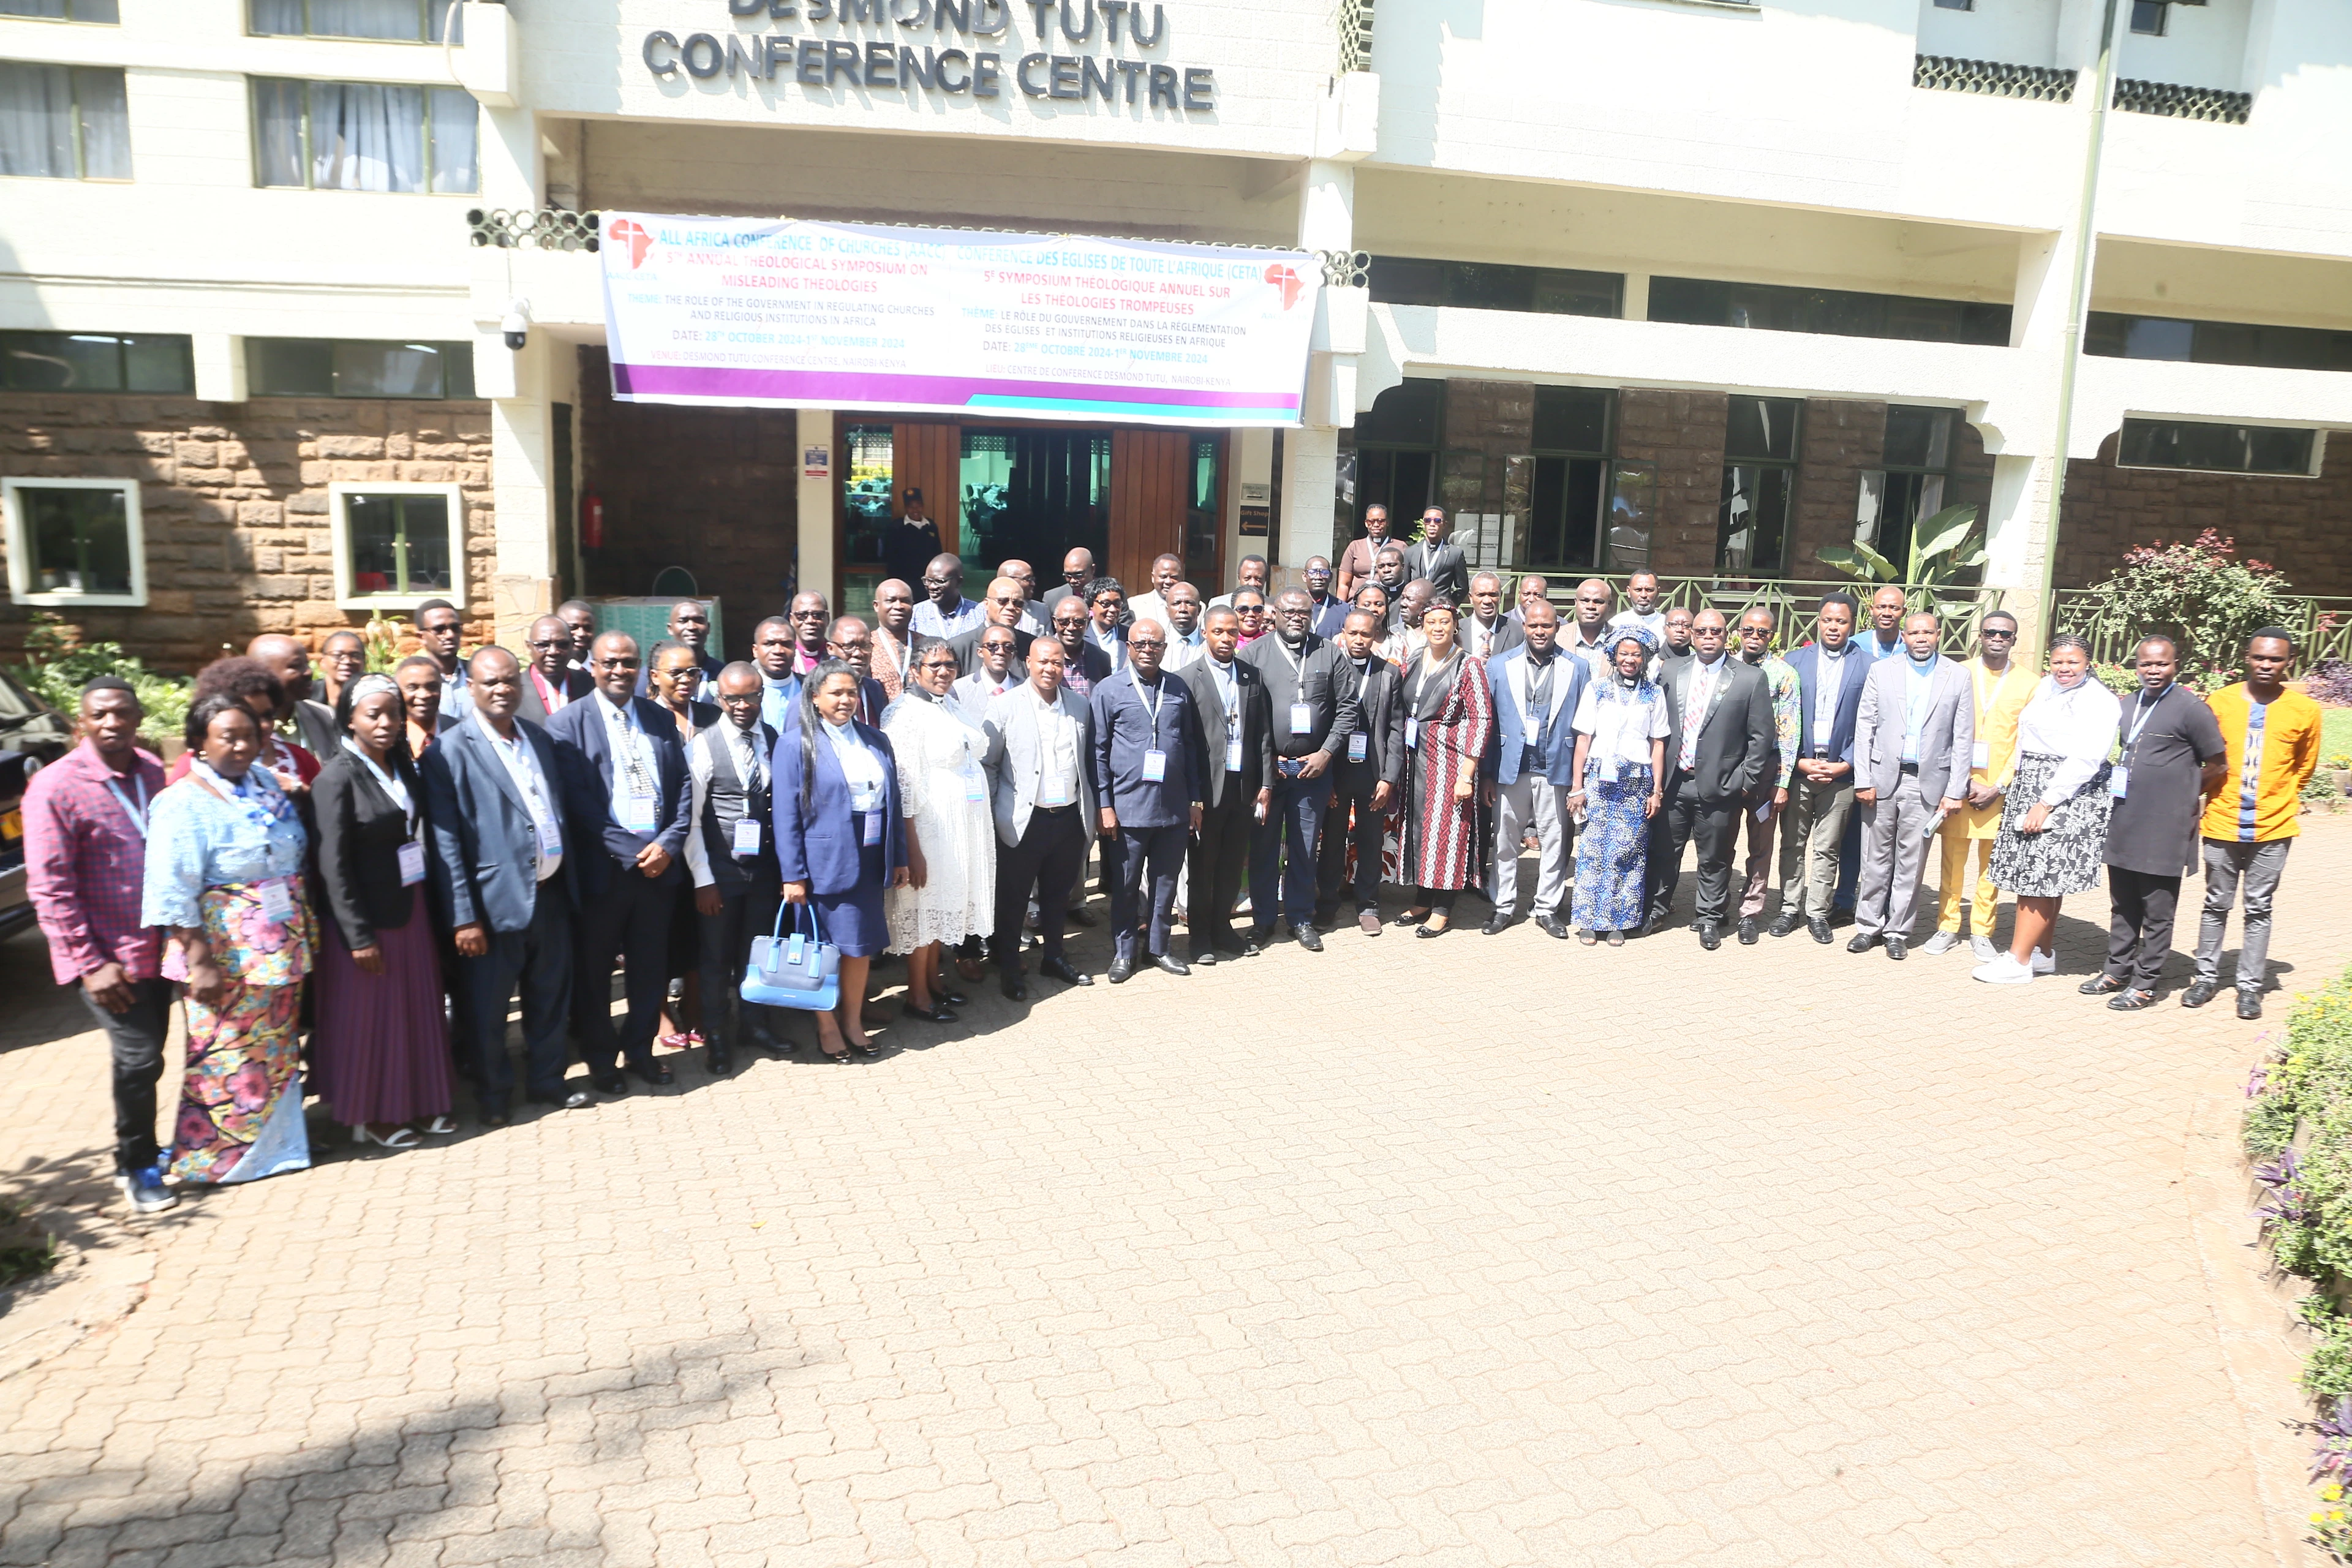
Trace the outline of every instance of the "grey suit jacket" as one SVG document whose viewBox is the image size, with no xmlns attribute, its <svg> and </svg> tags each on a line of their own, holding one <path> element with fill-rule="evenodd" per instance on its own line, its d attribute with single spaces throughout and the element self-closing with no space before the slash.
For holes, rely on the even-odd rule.
<svg viewBox="0 0 2352 1568">
<path fill-rule="evenodd" d="M 982 724 L 989 743 L 982 762 L 992 784 L 992 809 L 1002 843 L 1016 847 L 1025 833 L 1036 804 L 1042 779 L 1042 751 L 1036 703 L 1026 683 L 997 697 L 988 705 Z M 1089 705 L 1065 688 L 1056 693 L 1056 704 L 1077 723 L 1076 767 L 1081 826 L 1089 844 L 1097 835 L 1097 811 L 1090 763 L 1092 731 Z"/>
<path fill-rule="evenodd" d="M 1919 789 L 1930 805 L 1948 795 L 1965 795 L 1973 743 L 1974 698 L 1971 679 L 1965 666 L 1939 655 L 1931 674 L 1926 718 L 1920 739 L 1918 764 Z M 1899 784 L 1907 730 L 1907 657 L 1884 658 L 1870 668 L 1862 693 L 1856 727 L 1854 757 L 1856 787 L 1891 793 Z"/>
</svg>

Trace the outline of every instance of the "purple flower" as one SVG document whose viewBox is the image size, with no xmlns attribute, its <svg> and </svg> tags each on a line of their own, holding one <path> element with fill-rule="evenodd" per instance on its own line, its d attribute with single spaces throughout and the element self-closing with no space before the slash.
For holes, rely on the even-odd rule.
<svg viewBox="0 0 2352 1568">
<path fill-rule="evenodd" d="M 237 1068 L 226 1078 L 226 1086 L 231 1103 L 243 1111 L 258 1111 L 267 1107 L 269 1094 L 268 1076 L 265 1068 L 257 1063 L 248 1063 Z"/>
</svg>

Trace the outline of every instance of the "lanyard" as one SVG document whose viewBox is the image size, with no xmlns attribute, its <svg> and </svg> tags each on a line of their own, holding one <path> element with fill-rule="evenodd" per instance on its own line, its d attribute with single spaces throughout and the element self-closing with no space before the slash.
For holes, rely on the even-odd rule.
<svg viewBox="0 0 2352 1568">
<path fill-rule="evenodd" d="M 267 834 L 277 823 L 278 816 L 276 805 L 269 804 L 271 787 L 254 784 L 250 768 L 245 776 L 233 784 L 206 763 L 199 760 L 191 763 L 191 772 L 214 788 L 215 794 L 225 800 L 233 802 Z M 257 795 L 263 804 L 257 806 L 254 797 Z"/>
<path fill-rule="evenodd" d="M 1272 639 L 1274 645 L 1293 670 L 1295 688 L 1303 686 L 1304 681 L 1303 671 L 1304 650 L 1297 657 L 1292 656 L 1285 640 L 1277 633 Z"/>
<path fill-rule="evenodd" d="M 540 692 L 543 709 L 551 714 L 560 710 L 567 702 L 567 697 L 562 689 L 551 684 L 534 667 L 527 671 Z"/>
<path fill-rule="evenodd" d="M 2013 663 L 1994 680 L 1990 695 L 1986 689 L 1984 676 L 1988 673 L 1980 662 L 1972 671 L 1977 707 L 1976 731 L 1979 738 L 1984 734 L 1993 708 L 1997 706 L 2011 678 L 2018 673 L 2018 668 Z"/>
<path fill-rule="evenodd" d="M 608 705 L 607 724 L 618 720 L 623 731 L 618 749 L 624 753 L 624 763 L 632 784 L 642 784 L 642 788 L 631 787 L 628 792 L 633 795 L 652 795 L 656 793 L 646 765 L 639 744 L 643 733 L 632 708 Z"/>
<path fill-rule="evenodd" d="M 136 807 L 113 778 L 105 780 L 106 787 L 119 804 L 143 841 L 147 837 L 148 792 L 143 776 L 137 776 L 134 772 L 134 781 L 138 797 Z"/>
<path fill-rule="evenodd" d="M 528 744 L 519 728 L 511 740 L 502 740 L 493 731 L 488 731 L 492 743 L 499 748 L 503 756 L 511 757 L 512 761 L 507 763 L 510 774 L 529 797 L 535 820 L 552 820 L 547 802 L 541 792 L 541 780 L 535 758 L 528 749 Z"/>
<path fill-rule="evenodd" d="M 2137 741 L 2147 723 L 2171 688 L 2169 682 L 2163 692 L 2159 692 L 2155 702 L 2136 702 L 2137 718 L 2126 735 L 2123 749 L 2127 761 L 2135 752 Z"/>
<path fill-rule="evenodd" d="M 1131 681 L 1138 692 L 1139 700 L 1145 708 L 1150 722 L 1152 742 L 1156 747 L 1159 737 L 1158 729 L 1159 713 L 1165 701 L 1166 693 L 1160 682 L 1154 682 L 1149 689 L 1150 695 L 1146 696 L 1146 688 L 1141 681 Z"/>
</svg>

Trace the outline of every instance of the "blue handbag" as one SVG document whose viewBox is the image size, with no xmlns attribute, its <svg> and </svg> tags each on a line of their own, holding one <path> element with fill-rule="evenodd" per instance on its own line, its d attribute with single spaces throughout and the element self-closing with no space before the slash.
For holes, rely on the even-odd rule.
<svg viewBox="0 0 2352 1568">
<path fill-rule="evenodd" d="M 773 932 L 753 939 L 749 963 L 739 992 L 747 1002 L 814 1012 L 832 1011 L 839 1005 L 839 948 L 824 941 L 816 912 L 807 902 L 780 905 Z M 784 933 L 786 910 L 795 910 L 792 933 Z"/>
</svg>

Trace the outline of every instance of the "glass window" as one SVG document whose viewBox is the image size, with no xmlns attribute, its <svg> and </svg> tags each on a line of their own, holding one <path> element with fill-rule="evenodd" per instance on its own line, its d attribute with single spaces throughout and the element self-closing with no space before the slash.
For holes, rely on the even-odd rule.
<svg viewBox="0 0 2352 1568">
<path fill-rule="evenodd" d="M 463 6 L 446 0 L 250 0 L 249 30 L 258 36 L 311 36 L 378 40 L 442 42 L 445 19 L 453 28 L 451 42 L 463 44 Z"/>
<path fill-rule="evenodd" d="M 1339 500 L 1350 524 L 1348 539 L 1362 536 L 1361 521 L 1365 508 L 1376 503 L 1386 507 L 1391 519 L 1391 537 L 1402 541 L 1411 535 L 1420 512 L 1436 499 L 1437 455 L 1446 383 L 1434 378 L 1411 378 L 1381 394 L 1370 410 L 1360 412 L 1353 428 L 1340 432 Z"/>
<path fill-rule="evenodd" d="M 1657 512 L 1658 470 L 1656 462 L 1645 460 L 1617 460 L 1610 466 L 1610 523 L 1607 570 L 1621 574 L 1651 566 L 1653 531 Z"/>
<path fill-rule="evenodd" d="M 2087 323 L 2083 351 L 2097 356 L 2249 365 L 2275 368 L 2352 371 L 2352 331 L 2154 317 L 2093 310 Z"/>
<path fill-rule="evenodd" d="M 2167 5 L 2164 0 L 2133 0 L 2131 14 L 2131 31 L 2137 34 L 2163 36 L 2167 29 Z"/>
<path fill-rule="evenodd" d="M 254 338 L 247 340 L 248 386 L 253 395 L 423 399 L 469 399 L 475 395 L 471 344 L 460 342 L 432 343 Z"/>
<path fill-rule="evenodd" d="M 1374 256 L 1367 278 L 1373 302 L 1468 308 L 1538 313 L 1556 313 L 1614 318 L 1622 314 L 1622 274 L 1559 268 Z"/>
<path fill-rule="evenodd" d="M 349 574 L 349 596 L 382 595 L 412 597 L 447 593 L 453 586 L 451 565 L 451 503 L 446 493 L 373 493 L 354 491 L 341 496 Z"/>
<path fill-rule="evenodd" d="M 0 16 L 55 19 L 92 24 L 120 24 L 119 0 L 0 0 Z"/>
<path fill-rule="evenodd" d="M 131 175 L 125 73 L 121 69 L 0 61 L 0 175 L 128 181 Z"/>
<path fill-rule="evenodd" d="M 0 391 L 191 393 L 194 384 L 190 339 L 184 335 L 0 331 Z"/>
<path fill-rule="evenodd" d="M 845 551 L 842 571 L 844 604 L 863 614 L 886 574 L 882 549 L 884 531 L 894 519 L 894 427 L 889 425 L 857 425 L 843 428 L 839 460 L 844 489 L 842 509 Z M 910 584 L 920 600 L 920 584 Z M 980 591 L 967 584 L 967 591 Z"/>
<path fill-rule="evenodd" d="M 145 600 L 138 487 L 136 480 L 9 479 L 0 482 L 0 503 L 5 503 L 11 592 L 17 603 L 140 605 Z"/>
<path fill-rule="evenodd" d="M 969 587 L 987 581 L 997 563 L 1012 557 L 1030 561 L 1045 584 L 1056 580 L 1060 560 L 1069 549 L 1084 546 L 1101 563 L 1108 554 L 1112 438 L 1107 431 L 965 428 L 961 435 L 959 481 L 963 508 L 959 540 Z"/>
<path fill-rule="evenodd" d="M 1855 539 L 1907 573 L 1913 538 L 1917 522 L 1943 509 L 1951 468 L 1951 453 L 1958 416 L 1953 409 L 1890 405 L 1876 506 L 1858 506 Z"/>
<path fill-rule="evenodd" d="M 2317 470 L 2318 433 L 2310 429 L 2232 426 L 2200 422 L 2125 419 L 2119 442 L 2117 460 L 2122 466 L 2186 469 L 2228 473 L 2309 476 Z"/>
<path fill-rule="evenodd" d="M 2012 309 L 2006 305 L 1853 291 L 1654 276 L 1651 286 L 1648 319 L 1654 321 L 1866 337 L 2007 346 Z"/>
<path fill-rule="evenodd" d="M 1772 574 L 1784 570 L 1790 521 L 1802 406 L 1801 400 L 1736 396 L 1729 400 L 1726 449 L 1719 503 L 1717 571 L 1729 576 Z"/>
<path fill-rule="evenodd" d="M 1221 468 L 1224 442 L 1221 436 L 1196 435 L 1191 442 L 1189 488 L 1182 549 L 1186 580 L 1197 584 L 1219 583 L 1219 559 L 1223 514 Z"/>
<path fill-rule="evenodd" d="M 1538 386 L 1534 393 L 1533 454 L 1527 504 L 1528 520 L 1519 564 L 1535 568 L 1601 569 L 1604 546 L 1602 521 L 1612 465 L 1609 461 L 1614 393 L 1604 389 Z"/>
<path fill-rule="evenodd" d="M 460 89 L 398 85 L 323 82 L 257 78 L 253 79 L 257 183 L 261 185 L 404 193 L 472 193 L 478 189 L 478 108 L 471 95 Z"/>
<path fill-rule="evenodd" d="M 1934 5 L 1937 8 L 1969 11 L 1973 10 L 1973 0 L 1934 0 Z"/>
</svg>

